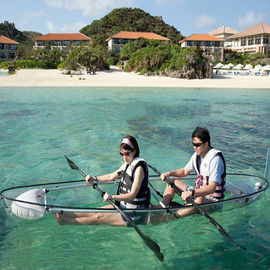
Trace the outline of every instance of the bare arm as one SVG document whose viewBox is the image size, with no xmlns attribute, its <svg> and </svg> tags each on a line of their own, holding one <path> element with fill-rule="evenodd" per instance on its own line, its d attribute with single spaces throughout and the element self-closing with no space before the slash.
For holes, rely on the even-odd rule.
<svg viewBox="0 0 270 270">
<path fill-rule="evenodd" d="M 118 172 L 123 170 L 124 165 L 122 165 L 119 169 L 114 172 L 110 173 L 111 174 L 102 175 L 97 177 L 98 181 L 102 182 L 111 181 L 115 180 L 116 179 L 121 177 L 118 175 Z M 85 178 L 87 184 L 89 184 L 89 180 L 94 181 L 96 181 L 95 177 L 89 175 L 88 174 Z"/>
<path fill-rule="evenodd" d="M 166 172 L 161 174 L 160 176 L 161 180 L 163 180 L 164 182 L 165 178 L 167 178 L 168 180 L 169 176 L 178 177 L 176 178 L 181 178 L 186 176 L 190 174 L 189 173 L 185 168 L 181 168 L 179 169 L 178 169 L 171 171 Z"/>
</svg>

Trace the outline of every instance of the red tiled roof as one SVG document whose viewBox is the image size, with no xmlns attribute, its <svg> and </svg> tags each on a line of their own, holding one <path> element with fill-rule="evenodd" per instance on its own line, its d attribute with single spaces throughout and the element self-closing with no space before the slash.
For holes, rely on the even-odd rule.
<svg viewBox="0 0 270 270">
<path fill-rule="evenodd" d="M 236 34 L 230 37 L 230 39 L 238 38 L 243 37 L 256 35 L 265 34 L 270 34 L 270 25 L 262 24 L 264 23 L 260 23 L 256 25 L 243 31 Z"/>
<path fill-rule="evenodd" d="M 111 36 L 107 39 L 107 41 L 113 38 L 118 38 L 131 39 L 135 39 L 142 38 L 154 40 L 169 41 L 169 39 L 160 35 L 154 33 L 148 32 L 135 32 L 121 31 Z"/>
<path fill-rule="evenodd" d="M 185 41 L 224 41 L 224 39 L 218 38 L 214 36 L 207 34 L 194 34 L 180 41 L 180 43 L 183 43 Z"/>
<path fill-rule="evenodd" d="M 18 45 L 19 43 L 13 40 L 1 35 L 0 38 L 0 43 L 10 44 L 14 44 Z"/>
<path fill-rule="evenodd" d="M 59 40 L 90 40 L 90 38 L 81 33 L 51 33 L 53 34 L 49 34 L 43 35 L 33 39 L 35 41 L 42 41 Z"/>
</svg>

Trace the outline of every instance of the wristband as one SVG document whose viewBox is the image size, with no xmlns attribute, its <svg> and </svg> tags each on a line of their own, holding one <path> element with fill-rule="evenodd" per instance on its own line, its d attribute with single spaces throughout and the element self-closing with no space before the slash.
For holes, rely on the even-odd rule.
<svg viewBox="0 0 270 270">
<path fill-rule="evenodd" d="M 172 176 L 172 172 L 170 170 L 169 172 L 169 176 Z"/>
<path fill-rule="evenodd" d="M 96 181 L 96 184 L 98 184 L 98 181 L 97 176 L 94 177 Z"/>
<path fill-rule="evenodd" d="M 192 192 L 192 197 L 196 196 L 195 195 L 195 189 L 193 189 Z"/>
</svg>

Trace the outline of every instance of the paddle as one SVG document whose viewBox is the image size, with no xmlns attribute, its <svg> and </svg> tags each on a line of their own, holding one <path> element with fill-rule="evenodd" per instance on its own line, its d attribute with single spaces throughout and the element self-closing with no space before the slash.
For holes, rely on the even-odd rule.
<svg viewBox="0 0 270 270">
<path fill-rule="evenodd" d="M 190 203 L 205 217 L 215 226 L 222 235 L 225 238 L 230 241 L 235 245 L 240 248 L 246 250 L 246 247 L 244 247 L 236 243 L 225 230 L 222 226 L 211 217 L 197 204 L 196 204 L 192 198 L 188 197 L 186 201 L 189 203 Z M 166 183 L 170 185 L 173 189 L 174 188 L 180 195 L 183 191 L 172 182 L 170 182 L 166 177 L 165 179 Z M 161 174 L 156 168 L 148 164 L 149 167 L 160 176 Z"/>
<path fill-rule="evenodd" d="M 164 257 L 162 253 L 161 254 L 159 245 L 150 238 L 143 234 L 132 219 L 128 216 L 114 203 L 112 199 L 108 198 L 109 203 L 120 213 L 124 220 L 127 220 L 129 224 L 133 227 L 140 236 L 146 245 L 148 247 L 154 252 L 157 258 L 161 261 L 163 261 Z M 74 163 L 72 160 L 70 160 L 65 154 L 65 157 L 71 169 L 78 171 L 85 179 L 86 175 L 86 174 L 79 169 Z M 97 183 L 93 183 L 90 179 L 89 183 L 92 185 L 93 189 L 95 189 L 100 193 L 102 197 L 104 196 L 105 192 L 98 187 Z"/>
</svg>

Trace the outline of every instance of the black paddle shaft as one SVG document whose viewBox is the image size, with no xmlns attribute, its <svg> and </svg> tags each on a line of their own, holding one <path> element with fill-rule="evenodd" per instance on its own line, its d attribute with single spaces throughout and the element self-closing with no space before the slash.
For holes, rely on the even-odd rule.
<svg viewBox="0 0 270 270">
<path fill-rule="evenodd" d="M 223 237 L 224 237 L 230 241 L 235 245 L 240 248 L 246 250 L 246 247 L 244 247 L 236 243 L 225 230 L 216 220 L 211 217 L 197 204 L 196 204 L 192 198 L 188 197 L 187 200 L 187 202 L 192 204 L 201 214 L 205 217 L 216 227 Z M 173 189 L 174 188 L 177 193 L 182 194 L 183 190 L 182 190 L 172 182 L 169 181 L 169 179 L 165 178 L 166 183 L 170 185 Z M 161 174 L 156 168 L 148 164 L 149 167 L 160 176 Z"/>
<path fill-rule="evenodd" d="M 160 252 L 160 248 L 158 244 L 150 238 L 142 233 L 133 220 L 128 216 L 114 203 L 112 199 L 109 198 L 108 200 L 113 207 L 120 213 L 124 220 L 127 220 L 129 223 L 136 231 L 140 236 L 146 245 L 148 247 L 154 252 L 156 256 L 160 261 L 164 260 L 164 255 Z M 72 160 L 70 160 L 65 154 L 65 157 L 71 169 L 78 171 L 85 179 L 86 175 L 86 174 L 78 168 Z M 100 193 L 102 197 L 104 196 L 105 192 L 101 189 L 98 187 L 97 183 L 94 183 L 90 180 L 89 182 L 92 186 L 95 189 Z"/>
</svg>

